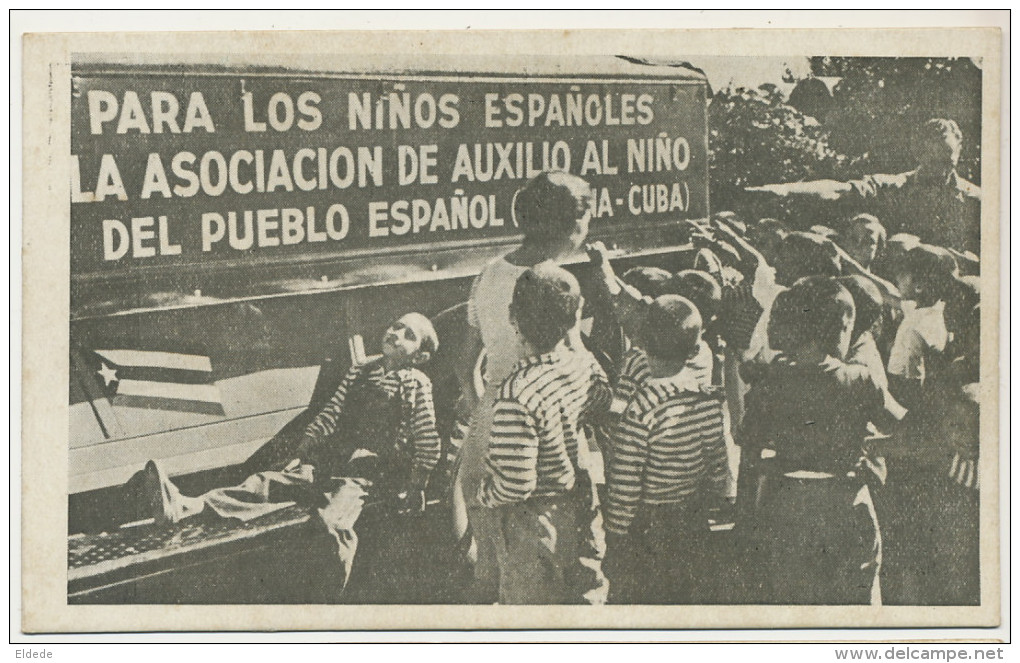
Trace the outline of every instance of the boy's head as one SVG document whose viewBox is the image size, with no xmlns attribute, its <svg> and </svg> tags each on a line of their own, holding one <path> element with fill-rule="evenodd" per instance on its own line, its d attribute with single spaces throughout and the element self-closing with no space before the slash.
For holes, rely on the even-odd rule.
<svg viewBox="0 0 1020 663">
<path fill-rule="evenodd" d="M 690 301 L 678 295 L 663 295 L 658 297 L 648 306 L 642 326 L 641 340 L 643 349 L 647 355 L 654 358 L 672 362 L 683 363 L 695 355 L 702 331 L 702 318 L 696 306 Z"/>
<path fill-rule="evenodd" d="M 412 312 L 402 316 L 391 324 L 383 334 L 382 343 L 382 353 L 385 360 L 397 367 L 421 365 L 428 361 L 438 348 L 438 337 L 434 327 L 429 319 L 420 313 Z"/>
<path fill-rule="evenodd" d="M 907 233 L 897 233 L 892 235 L 886 240 L 885 245 L 878 255 L 872 266 L 874 272 L 891 281 L 895 281 L 896 275 L 900 269 L 904 257 L 909 250 L 921 244 L 920 239 L 915 235 Z"/>
<path fill-rule="evenodd" d="M 840 235 L 839 243 L 849 255 L 866 268 L 870 266 L 877 256 L 883 250 L 886 239 L 886 230 L 877 217 L 869 214 L 858 214 L 848 221 L 844 230 Z"/>
<path fill-rule="evenodd" d="M 815 276 L 836 277 L 840 276 L 842 267 L 836 247 L 830 240 L 810 232 L 791 232 L 785 237 L 775 263 L 776 280 L 783 285 L 789 285 L 802 278 Z"/>
<path fill-rule="evenodd" d="M 847 289 L 834 279 L 825 277 L 814 277 L 798 281 L 777 296 L 771 312 L 768 330 L 769 343 L 771 347 L 791 357 L 801 357 L 807 352 L 814 353 L 818 352 L 841 359 L 845 358 L 848 350 L 855 317 L 854 301 Z"/>
<path fill-rule="evenodd" d="M 550 352 L 579 321 L 581 306 L 580 287 L 575 277 L 564 269 L 547 261 L 525 271 L 517 280 L 510 306 L 510 319 L 525 341 L 538 353 Z"/>
<path fill-rule="evenodd" d="M 874 328 L 881 318 L 883 311 L 883 297 L 877 286 L 871 281 L 860 275 L 841 276 L 837 281 L 850 293 L 853 300 L 855 309 L 855 321 L 850 340 L 855 341 L 864 333 Z"/>
<path fill-rule="evenodd" d="M 949 292 L 958 273 L 957 265 L 951 253 L 945 249 L 927 244 L 920 244 L 906 252 L 901 261 L 899 268 L 895 270 L 895 280 L 902 297 L 907 300 L 913 300 L 924 306 L 929 306 L 946 297 Z"/>
<path fill-rule="evenodd" d="M 685 297 L 693 303 L 697 308 L 705 325 L 716 319 L 721 298 L 721 287 L 718 280 L 707 272 L 691 269 L 677 272 L 672 278 L 668 287 L 669 293 Z"/>
<path fill-rule="evenodd" d="M 770 265 L 774 265 L 780 252 L 784 240 L 790 231 L 787 225 L 774 218 L 763 218 L 748 230 L 747 236 L 748 240 L 764 257 Z"/>
<path fill-rule="evenodd" d="M 666 270 L 657 267 L 637 266 L 627 270 L 620 278 L 627 284 L 637 289 L 642 295 L 654 297 L 664 294 L 664 290 L 672 275 Z"/>
<path fill-rule="evenodd" d="M 944 317 L 946 327 L 960 346 L 965 347 L 972 346 L 977 347 L 980 342 L 980 277 L 974 276 L 964 276 L 954 280 L 948 290 L 945 302 Z"/>
<path fill-rule="evenodd" d="M 546 171 L 531 179 L 516 194 L 513 204 L 514 218 L 528 241 L 543 243 L 547 242 L 558 243 L 567 242 L 575 249 L 582 244 L 587 234 L 595 194 L 590 185 L 581 178 L 562 171 Z"/>
</svg>

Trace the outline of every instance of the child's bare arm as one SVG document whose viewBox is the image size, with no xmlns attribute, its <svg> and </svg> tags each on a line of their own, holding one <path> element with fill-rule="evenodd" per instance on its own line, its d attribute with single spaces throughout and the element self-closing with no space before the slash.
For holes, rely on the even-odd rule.
<svg viewBox="0 0 1020 663">
<path fill-rule="evenodd" d="M 608 259 L 608 251 L 602 242 L 594 242 L 585 247 L 596 272 L 595 279 L 598 287 L 602 288 L 612 302 L 617 319 L 623 327 L 626 334 L 632 338 L 636 338 L 640 332 L 637 321 L 641 319 L 640 311 L 651 299 L 645 297 L 636 289 L 623 282 L 615 273 Z"/>
</svg>

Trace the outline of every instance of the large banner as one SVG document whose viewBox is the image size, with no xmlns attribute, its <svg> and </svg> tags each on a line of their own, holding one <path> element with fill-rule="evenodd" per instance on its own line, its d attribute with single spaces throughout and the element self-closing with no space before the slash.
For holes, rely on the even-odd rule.
<svg viewBox="0 0 1020 663">
<path fill-rule="evenodd" d="M 136 268 L 194 265 L 268 263 L 326 259 L 451 242 L 496 239 L 517 233 L 512 207 L 514 192 L 528 179 L 544 169 L 562 169 L 585 177 L 596 190 L 591 232 L 596 236 L 707 214 L 706 113 L 703 82 L 687 80 L 621 80 L 432 76 L 308 76 L 81 71 L 74 77 L 72 96 L 71 266 L 73 276 L 125 273 Z"/>
</svg>

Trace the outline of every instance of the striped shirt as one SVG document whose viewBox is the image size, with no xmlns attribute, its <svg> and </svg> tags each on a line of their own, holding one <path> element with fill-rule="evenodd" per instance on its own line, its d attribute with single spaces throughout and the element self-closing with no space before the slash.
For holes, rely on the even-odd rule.
<svg viewBox="0 0 1020 663">
<path fill-rule="evenodd" d="M 606 530 L 618 534 L 627 534 L 639 505 L 659 505 L 683 502 L 708 486 L 721 497 L 725 495 L 728 477 L 728 467 L 723 428 L 723 405 L 720 397 L 693 382 L 682 373 L 668 378 L 651 379 L 635 394 L 614 434 L 612 459 L 607 480 L 609 496 L 606 512 Z"/>
<path fill-rule="evenodd" d="M 398 395 L 401 403 L 401 417 L 398 443 L 412 451 L 414 472 L 425 477 L 437 466 L 441 453 L 441 446 L 436 427 L 436 420 L 430 379 L 420 369 L 409 367 L 387 372 L 378 361 L 366 364 L 351 366 L 330 401 L 308 426 L 305 431 L 306 436 L 319 440 L 325 439 L 336 432 L 348 390 L 365 371 L 372 371 L 366 377 L 391 396 Z"/>
<path fill-rule="evenodd" d="M 612 396 L 605 374 L 591 353 L 560 348 L 551 352 L 522 359 L 503 383 L 495 402 L 489 449 L 486 458 L 487 474 L 479 489 L 478 500 L 484 506 L 493 507 L 522 502 L 532 497 L 548 497 L 564 494 L 573 488 L 579 463 L 579 450 L 587 452 L 587 441 L 581 427 L 590 414 L 608 409 Z"/>
<path fill-rule="evenodd" d="M 622 412 L 635 394 L 652 377 L 645 352 L 633 345 L 622 357 L 619 377 L 614 390 L 614 412 Z M 690 378 L 697 384 L 707 387 L 713 384 L 714 355 L 708 343 L 701 339 L 698 346 L 697 353 L 688 361 L 683 370 L 683 375 Z"/>
</svg>

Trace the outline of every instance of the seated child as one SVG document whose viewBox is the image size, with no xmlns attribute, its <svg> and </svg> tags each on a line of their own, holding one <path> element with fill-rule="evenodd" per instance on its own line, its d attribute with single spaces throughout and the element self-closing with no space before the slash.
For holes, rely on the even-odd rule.
<svg viewBox="0 0 1020 663">
<path fill-rule="evenodd" d="M 756 593 L 752 602 L 791 604 L 868 604 L 877 599 L 881 538 L 862 459 L 869 422 L 887 420 L 882 389 L 866 366 L 845 363 L 855 317 L 853 298 L 835 279 L 821 277 L 799 281 L 777 296 L 769 322 L 769 342 L 780 353 L 761 379 L 747 393 L 745 418 L 738 437 L 744 460 L 738 497 L 743 516 L 740 525 L 747 538 L 747 565 Z"/>
<path fill-rule="evenodd" d="M 392 323 L 382 336 L 382 358 L 363 365 L 351 367 L 332 398 L 306 429 L 292 460 L 281 470 L 256 473 L 237 486 L 214 489 L 198 497 L 183 496 L 153 460 L 143 469 L 143 484 L 157 524 L 175 523 L 208 510 L 222 517 L 247 521 L 293 504 L 295 499 L 312 497 L 326 525 L 340 546 L 339 555 L 348 574 L 358 542 L 353 530 L 367 495 L 385 502 L 401 495 L 403 510 L 418 512 L 424 511 L 424 488 L 440 457 L 440 442 L 436 429 L 430 379 L 417 367 L 427 362 L 438 347 L 438 338 L 429 319 L 418 313 L 408 313 Z M 337 486 L 334 477 L 343 477 Z"/>
<path fill-rule="evenodd" d="M 607 479 L 609 498 L 606 511 L 607 551 L 603 568 L 610 582 L 610 602 L 624 604 L 665 604 L 693 602 L 693 580 L 708 533 L 708 508 L 724 500 L 729 470 L 723 436 L 723 408 L 721 396 L 693 380 L 685 365 L 695 353 L 701 337 L 701 317 L 692 303 L 677 295 L 663 295 L 649 305 L 641 334 L 651 375 L 631 399 L 613 437 L 614 452 Z"/>
<path fill-rule="evenodd" d="M 510 317 L 526 355 L 503 382 L 495 402 L 491 438 L 485 460 L 487 470 L 477 495 L 482 506 L 493 510 L 500 525 L 498 529 L 499 602 L 506 604 L 554 604 L 583 602 L 585 572 L 579 557 L 590 497 L 583 456 L 589 450 L 583 427 L 584 419 L 608 408 L 611 394 L 604 372 L 589 351 L 571 348 L 567 335 L 580 321 L 581 303 L 579 283 L 570 273 L 548 262 L 528 269 L 517 281 L 510 308 Z"/>
</svg>

